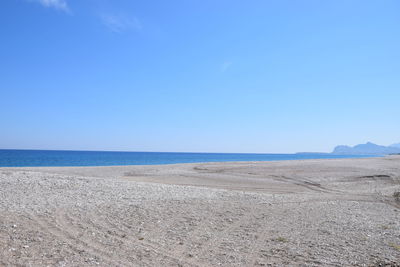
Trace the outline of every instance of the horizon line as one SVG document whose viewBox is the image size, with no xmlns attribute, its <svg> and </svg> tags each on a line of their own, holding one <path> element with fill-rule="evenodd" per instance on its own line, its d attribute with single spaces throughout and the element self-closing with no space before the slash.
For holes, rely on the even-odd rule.
<svg viewBox="0 0 400 267">
<path fill-rule="evenodd" d="M 32 151 L 54 151 L 77 152 L 111 152 L 134 153 L 176 153 L 199 154 L 261 154 L 259 155 L 268 154 L 282 155 L 301 154 L 332 154 L 332 152 L 302 152 L 282 153 L 260 152 L 190 152 L 184 151 L 186 152 L 170 151 L 138 151 L 116 150 L 83 150 L 79 149 L 75 150 L 71 149 L 34 149 L 16 148 L 18 149 L 10 148 L 0 148 L 0 150 L 9 150 Z"/>
</svg>

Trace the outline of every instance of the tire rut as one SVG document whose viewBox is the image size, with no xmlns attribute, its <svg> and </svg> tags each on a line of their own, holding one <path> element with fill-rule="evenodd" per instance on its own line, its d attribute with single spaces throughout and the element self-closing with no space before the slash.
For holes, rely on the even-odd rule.
<svg viewBox="0 0 400 267">
<path fill-rule="evenodd" d="M 35 215 L 31 214 L 30 213 L 30 217 L 42 230 L 51 234 L 60 240 L 64 242 L 70 246 L 73 250 L 79 253 L 85 252 L 94 257 L 104 262 L 105 262 L 111 266 L 125 266 L 129 263 L 114 259 L 114 257 L 108 251 L 103 249 L 97 248 L 89 243 L 81 240 L 79 237 L 76 237 L 72 234 L 64 229 L 61 228 L 56 225 Z"/>
<path fill-rule="evenodd" d="M 237 220 L 223 229 L 223 230 L 219 232 L 205 242 L 201 244 L 201 248 L 200 249 L 196 254 L 198 259 L 201 260 L 202 257 L 206 254 L 208 249 L 211 247 L 216 247 L 219 243 L 223 242 L 224 237 L 234 232 L 234 230 L 239 228 L 243 226 L 244 225 L 248 224 L 249 220 L 254 220 L 254 216 L 250 215 L 254 214 L 254 207 L 252 207 Z"/>
<path fill-rule="evenodd" d="M 162 248 L 151 242 L 149 242 L 143 239 L 131 245 L 141 249 L 151 251 L 157 255 L 168 259 L 171 260 L 176 263 L 177 262 L 181 264 L 188 264 L 190 263 L 186 262 L 179 258 Z M 98 230 L 101 229 L 106 232 L 107 231 L 111 229 L 106 227 L 105 226 L 98 223 L 96 224 L 95 222 L 91 221 L 91 226 Z M 109 226 L 110 226 L 113 231 L 121 231 L 117 225 L 110 222 L 106 222 L 103 220 L 102 222 Z M 59 214 L 60 218 L 65 221 L 68 221 L 73 222 L 74 220 L 73 218 L 68 215 L 69 214 L 64 213 L 63 215 Z M 112 235 L 112 238 L 122 243 L 123 244 L 127 242 L 128 240 L 121 237 L 117 235 Z M 100 246 L 102 244 L 98 242 L 97 242 Z M 140 262 L 138 263 L 142 264 L 144 263 Z M 122 235 L 124 234 L 119 234 Z"/>
<path fill-rule="evenodd" d="M 283 182 L 287 182 L 298 186 L 303 187 L 312 191 L 324 193 L 336 193 L 341 191 L 326 188 L 321 185 L 321 184 L 306 180 L 303 179 L 301 180 L 294 178 L 289 177 L 280 175 L 281 176 L 276 175 L 272 175 L 273 179 L 279 181 Z"/>
</svg>

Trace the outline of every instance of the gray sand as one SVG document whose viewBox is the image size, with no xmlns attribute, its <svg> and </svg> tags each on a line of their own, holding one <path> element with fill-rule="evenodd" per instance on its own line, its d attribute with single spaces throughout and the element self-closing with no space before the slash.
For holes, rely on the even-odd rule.
<svg viewBox="0 0 400 267">
<path fill-rule="evenodd" d="M 393 193 L 400 190 L 400 155 L 381 158 L 289 161 L 279 162 L 211 163 L 152 166 L 17 168 L 0 168 L 0 266 L 99 266 L 249 266 L 286 265 L 361 266 L 400 266 L 400 203 L 393 198 Z"/>
</svg>

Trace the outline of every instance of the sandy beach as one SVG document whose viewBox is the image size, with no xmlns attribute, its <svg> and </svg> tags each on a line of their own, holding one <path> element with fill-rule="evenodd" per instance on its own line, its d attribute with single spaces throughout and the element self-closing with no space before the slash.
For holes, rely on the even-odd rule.
<svg viewBox="0 0 400 267">
<path fill-rule="evenodd" d="M 400 266 L 400 200 L 395 198 L 394 193 L 400 191 L 400 155 L 380 158 L 314 160 L 268 162 L 235 162 L 140 166 L 0 168 L 0 266 Z"/>
</svg>

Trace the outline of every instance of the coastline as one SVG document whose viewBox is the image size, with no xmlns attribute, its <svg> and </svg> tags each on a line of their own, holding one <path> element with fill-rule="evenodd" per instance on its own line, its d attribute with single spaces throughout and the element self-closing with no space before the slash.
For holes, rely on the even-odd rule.
<svg viewBox="0 0 400 267">
<path fill-rule="evenodd" d="M 397 264 L 400 257 L 400 204 L 393 197 L 393 193 L 400 190 L 400 155 L 374 158 L 331 159 L 248 162 L 219 162 L 164 165 L 151 165 L 76 167 L 0 167 L 0 266 L 14 265 L 121 266 L 133 265 L 150 266 L 160 265 L 171 266 L 246 266 L 283 265 L 358 265 Z"/>
<path fill-rule="evenodd" d="M 359 171 L 356 166 L 361 169 L 365 167 L 365 161 L 370 161 L 382 159 L 400 158 L 400 156 L 391 155 L 383 157 L 353 158 L 310 159 L 294 160 L 258 161 L 216 162 L 182 163 L 151 165 L 127 165 L 105 166 L 72 166 L 50 167 L 0 167 L 0 169 L 23 171 L 32 171 L 42 173 L 47 173 L 102 178 L 114 178 L 137 182 L 175 185 L 196 186 L 221 189 L 266 192 L 275 192 L 268 189 L 272 186 L 282 187 L 281 182 L 275 177 L 280 175 L 285 176 L 287 172 L 292 173 L 298 171 L 303 172 L 303 177 L 311 174 L 304 174 L 304 169 L 308 169 L 312 173 L 316 172 L 315 179 L 322 173 L 327 171 L 321 168 L 324 166 L 330 170 L 340 168 L 340 164 L 348 165 L 347 168 L 353 168 Z M 336 172 L 336 176 L 346 175 L 346 172 Z M 224 167 L 233 170 L 229 172 L 224 171 Z M 202 169 L 211 167 L 210 171 L 202 170 Z M 319 165 L 317 169 L 313 169 L 315 164 Z M 360 171 L 366 175 L 369 171 Z M 246 168 L 253 168 L 249 173 Z"/>
<path fill-rule="evenodd" d="M 283 154 L 241 153 L 202 153 L 188 152 L 184 153 L 172 152 L 128 152 L 106 151 L 75 151 L 71 150 L 67 151 L 61 150 L 4 150 L 0 149 L 0 167 L 76 167 L 80 166 L 84 167 L 97 166 L 118 166 L 141 165 L 162 165 L 192 163 L 223 162 L 246 162 L 295 160 L 318 159 L 343 158 L 368 158 L 372 155 L 341 155 L 329 153 L 305 153 Z"/>
</svg>

